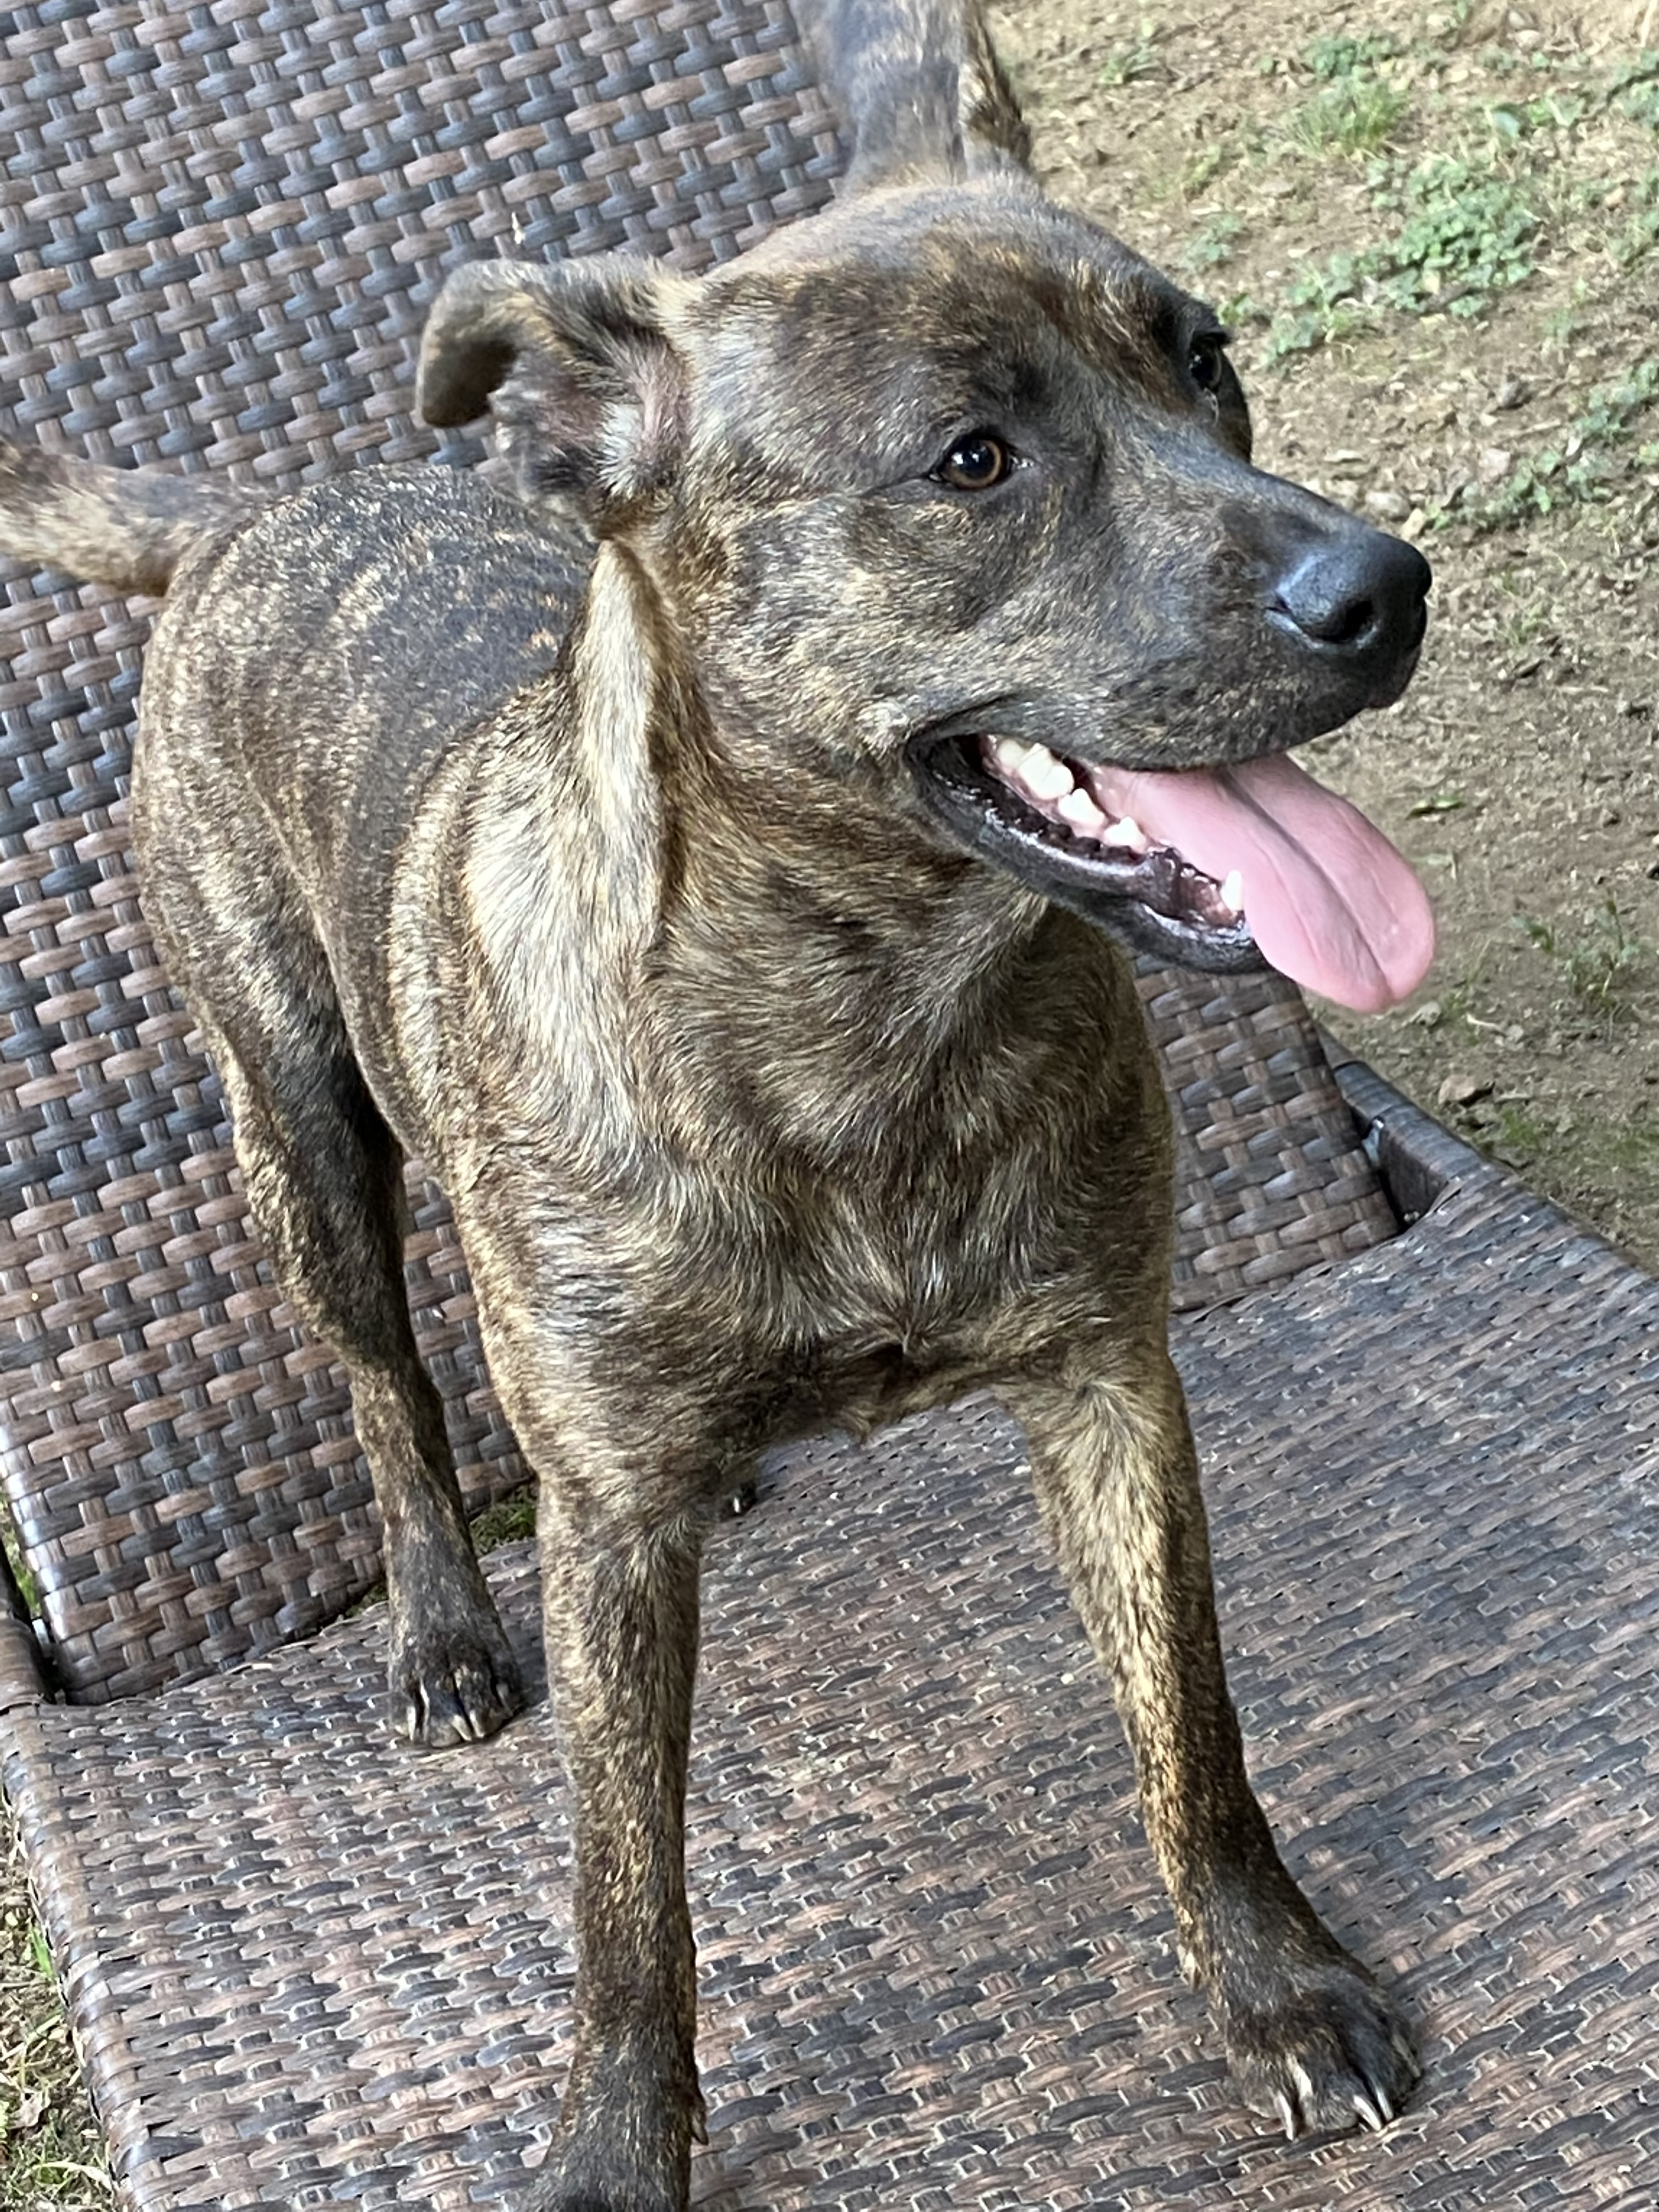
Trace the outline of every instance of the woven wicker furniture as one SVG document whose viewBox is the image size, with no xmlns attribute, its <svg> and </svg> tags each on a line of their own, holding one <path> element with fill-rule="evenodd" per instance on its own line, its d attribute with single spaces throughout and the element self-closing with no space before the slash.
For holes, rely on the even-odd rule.
<svg viewBox="0 0 1659 2212">
<path fill-rule="evenodd" d="M 981 1403 L 854 1447 L 816 1440 L 770 1468 L 759 1505 L 712 1546 L 690 1837 L 713 2148 L 696 2161 L 695 2202 L 739 2212 L 994 2207 L 1648 2205 L 1659 2115 L 1650 2052 L 1659 1944 L 1649 1631 L 1659 1605 L 1656 1286 L 1351 1065 L 1333 1073 L 1292 990 L 1149 973 L 1142 980 L 1183 1134 L 1178 1347 L 1206 1458 L 1231 1668 L 1260 1786 L 1296 1870 L 1338 1934 L 1399 1981 L 1425 2027 L 1425 2087 L 1383 2141 L 1286 2149 L 1235 2107 L 1199 2001 L 1180 1986 L 1109 1703 L 1042 1547 L 1012 1430 Z M 0 640 L 3 748 L 0 1443 L 24 1582 L 0 1607 L 0 1753 L 126 2206 L 185 2209 L 510 2203 L 539 2155 L 560 2081 L 571 1960 L 567 1839 L 545 1704 L 480 1749 L 416 1759 L 386 1731 L 376 1609 L 377 1533 L 338 1376 L 284 1312 L 246 1226 L 216 1084 L 153 956 L 122 830 L 128 743 L 146 616 L 88 588 L 13 575 Z M 452 0 L 352 7 L 51 1 L 4 16 L 0 406 L 26 436 L 276 487 L 435 447 L 408 414 L 414 339 L 439 276 L 462 258 L 635 246 L 697 269 L 823 203 L 842 155 L 788 15 L 769 0 Z M 477 1358 L 466 1285 L 441 1197 L 416 1179 L 410 1291 L 471 1492 L 482 1501 L 524 1479 Z M 491 1563 L 506 1615 L 535 1667 L 534 1562 L 520 1545 Z"/>
</svg>

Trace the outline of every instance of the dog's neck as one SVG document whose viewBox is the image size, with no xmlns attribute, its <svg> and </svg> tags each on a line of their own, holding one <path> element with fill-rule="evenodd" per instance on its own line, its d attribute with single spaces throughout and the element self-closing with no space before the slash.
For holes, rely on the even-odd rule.
<svg viewBox="0 0 1659 2212">
<path fill-rule="evenodd" d="M 854 1020 L 862 999 L 884 1035 L 915 1020 L 947 1028 L 958 1000 L 981 993 L 1011 948 L 1030 939 L 1044 908 L 1010 877 L 941 846 L 914 809 L 898 811 L 871 781 L 835 779 L 802 762 L 787 735 L 720 726 L 679 625 L 664 609 L 648 571 L 623 544 L 601 544 L 571 637 L 568 668 L 574 710 L 571 769 L 582 787 L 580 814 L 592 831 L 588 857 L 612 924 L 630 933 L 659 978 L 687 971 L 715 1004 L 820 992 Z"/>
<path fill-rule="evenodd" d="M 1040 1018 L 1085 1056 L 1106 1004 L 1089 971 L 1121 964 L 1091 933 L 985 864 L 939 849 L 914 815 L 892 813 L 857 781 L 832 788 L 761 768 L 752 734 L 721 732 L 643 573 L 623 548 L 602 547 L 559 674 L 564 735 L 555 756 L 545 751 L 545 710 L 527 713 L 500 803 L 477 826 L 471 871 L 484 1020 L 505 1013 L 561 1088 L 568 1112 L 604 1152 L 630 1145 L 649 1122 L 663 1143 L 710 1142 L 799 1154 L 852 1170 L 918 1116 L 1020 1117 L 1053 1041 L 1038 1050 L 1032 1027 Z M 556 878 L 565 894 L 550 909 L 543 886 Z M 547 803 L 548 779 L 565 785 L 558 804 Z"/>
<path fill-rule="evenodd" d="M 736 806 L 688 807 L 675 822 L 682 848 L 681 880 L 663 913 L 657 977 L 665 1038 L 682 1064 L 733 1082 L 781 1129 L 809 1127 L 816 1148 L 915 1109 L 942 1073 L 995 1048 L 1006 1009 L 1018 997 L 1017 975 L 1044 917 L 1042 904 L 975 864 L 935 854 L 882 823 L 838 819 L 833 838 L 777 800 L 738 792 Z"/>
<path fill-rule="evenodd" d="M 695 1125 L 708 1128 L 711 1100 L 730 1099 L 744 1143 L 770 1133 L 781 1148 L 866 1170 L 885 1132 L 926 1116 L 965 1113 L 1002 1079 L 985 1073 L 1021 1055 L 1030 1017 L 1031 979 L 1075 928 L 1002 872 L 941 846 L 917 808 L 896 805 L 878 777 L 829 775 L 790 734 L 720 726 L 694 668 L 669 658 L 657 670 L 665 726 L 653 744 L 659 795 L 659 915 L 641 1000 L 642 1024 L 653 1035 L 661 1095 L 696 1096 Z M 684 629 L 664 622 L 653 639 L 674 655 Z"/>
</svg>

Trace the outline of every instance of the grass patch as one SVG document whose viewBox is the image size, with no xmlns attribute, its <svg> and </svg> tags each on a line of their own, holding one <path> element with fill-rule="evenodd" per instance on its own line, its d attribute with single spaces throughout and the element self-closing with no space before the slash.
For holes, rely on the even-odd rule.
<svg viewBox="0 0 1659 2212">
<path fill-rule="evenodd" d="M 1424 55 L 1381 37 L 1338 37 L 1316 42 L 1306 63 L 1316 87 L 1275 137 L 1281 155 L 1364 158 L 1363 201 L 1352 228 L 1355 243 L 1297 270 L 1276 302 L 1241 301 L 1245 318 L 1266 328 L 1261 362 L 1269 367 L 1407 318 L 1443 314 L 1472 321 L 1530 279 L 1547 259 L 1632 270 L 1659 250 L 1659 174 L 1652 158 L 1659 112 L 1659 58 L 1594 78 L 1564 76 L 1565 64 L 1500 52 L 1485 57 L 1485 85 L 1455 94 L 1433 90 L 1434 72 Z M 1389 148 L 1416 90 L 1423 93 L 1425 131 L 1434 133 L 1439 149 L 1425 156 Z"/>
<path fill-rule="evenodd" d="M 501 1545 L 533 1536 L 536 1532 L 537 1491 L 533 1484 L 489 1505 L 471 1518 L 470 1522 L 475 1550 L 480 1557 Z"/>
<path fill-rule="evenodd" d="M 9 1832 L 0 1840 L 0 2212 L 107 2212 L 114 2192 L 89 2116 L 67 2026 L 44 1940 L 30 1910 L 16 1853 Z"/>
<path fill-rule="evenodd" d="M 4 1565 L 31 1618 L 38 1618 L 42 1611 L 42 1595 L 39 1581 L 27 1563 L 17 1527 L 7 1504 L 0 1500 L 0 1554 L 3 1555 Z"/>
<path fill-rule="evenodd" d="M 1638 440 L 1643 418 L 1659 407 L 1659 356 L 1644 357 L 1625 376 L 1595 389 L 1560 441 L 1521 458 L 1498 483 L 1487 489 L 1466 492 L 1455 507 L 1431 511 L 1429 521 L 1440 526 L 1455 519 L 1480 530 L 1495 530 L 1543 517 L 1559 509 L 1605 503 L 1632 476 L 1659 466 L 1659 438 Z"/>
<path fill-rule="evenodd" d="M 1527 915 L 1516 916 L 1516 927 L 1554 968 L 1559 988 L 1554 1003 L 1558 1012 L 1578 1011 L 1589 1015 L 1606 1030 L 1632 1018 L 1635 1011 L 1629 994 L 1638 974 L 1651 957 L 1649 946 L 1628 927 L 1611 892 L 1588 920 L 1588 927 L 1571 937 L 1557 923 Z"/>
<path fill-rule="evenodd" d="M 1346 78 L 1314 95 L 1295 112 L 1287 128 L 1288 140 L 1302 152 L 1316 157 L 1336 154 L 1352 155 L 1376 151 L 1391 138 L 1410 105 L 1407 94 L 1377 78 Z"/>
<path fill-rule="evenodd" d="M 1376 328 L 1389 316 L 1449 313 L 1465 319 L 1479 315 L 1497 295 L 1521 284 L 1534 272 L 1536 239 L 1545 218 L 1533 180 L 1453 155 L 1436 154 L 1407 167 L 1389 165 L 1375 177 L 1371 196 L 1374 209 L 1396 222 L 1393 234 L 1370 249 L 1340 252 L 1304 272 L 1290 289 L 1284 307 L 1269 320 L 1265 356 L 1268 364 L 1316 349 L 1361 329 Z"/>
<path fill-rule="evenodd" d="M 1570 1113 L 1563 1120 L 1547 1117 L 1526 1101 L 1499 1100 L 1492 1115 L 1468 1133 L 1482 1151 L 1547 1189 L 1555 1188 L 1571 1211 L 1573 1201 L 1589 1190 L 1617 1190 L 1628 1202 L 1645 1206 L 1659 1190 L 1659 1126 L 1645 1115 L 1614 1124 L 1595 1120 L 1583 1123 Z"/>
</svg>

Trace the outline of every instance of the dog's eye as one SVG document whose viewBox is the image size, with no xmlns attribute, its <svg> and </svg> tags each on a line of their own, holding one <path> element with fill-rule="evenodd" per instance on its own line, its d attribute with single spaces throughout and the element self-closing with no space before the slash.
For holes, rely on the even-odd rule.
<svg viewBox="0 0 1659 2212">
<path fill-rule="evenodd" d="M 939 481 L 956 489 L 982 492 L 1003 482 L 1014 468 L 1014 457 L 1004 441 L 988 433 L 976 432 L 956 441 L 933 473 Z"/>
<path fill-rule="evenodd" d="M 1225 335 L 1219 333 L 1203 333 L 1189 342 L 1188 374 L 1200 390 L 1213 395 L 1220 389 L 1224 373 Z"/>
</svg>

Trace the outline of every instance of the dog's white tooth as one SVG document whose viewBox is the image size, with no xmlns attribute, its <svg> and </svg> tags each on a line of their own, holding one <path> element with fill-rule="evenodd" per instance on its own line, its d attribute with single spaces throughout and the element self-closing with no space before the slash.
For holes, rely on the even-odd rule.
<svg viewBox="0 0 1659 2212">
<path fill-rule="evenodd" d="M 1044 745 L 1033 745 L 1020 772 L 1031 797 L 1050 802 L 1064 798 L 1073 787 L 1070 769 Z"/>
<path fill-rule="evenodd" d="M 1145 851 L 1147 842 L 1144 832 L 1133 818 L 1126 816 L 1109 824 L 1103 834 L 1102 842 L 1111 846 L 1133 848 L 1138 851 Z"/>
<path fill-rule="evenodd" d="M 1035 743 L 1030 748 L 1020 770 L 1021 778 L 1027 790 L 1034 796 L 1044 801 L 1057 801 L 1073 788 L 1073 779 L 1068 767 L 1045 746 Z"/>
<path fill-rule="evenodd" d="M 1245 908 L 1242 873 L 1236 869 L 1229 873 L 1220 887 L 1221 902 L 1235 915 L 1242 914 Z"/>
<path fill-rule="evenodd" d="M 1106 817 L 1089 793 L 1078 786 L 1059 802 L 1057 811 L 1070 826 L 1088 836 L 1097 839 L 1107 826 Z"/>
<path fill-rule="evenodd" d="M 995 739 L 992 749 L 994 759 L 999 767 L 1012 774 L 1019 770 L 1024 765 L 1030 748 L 1022 741 L 1006 736 Z"/>
</svg>

